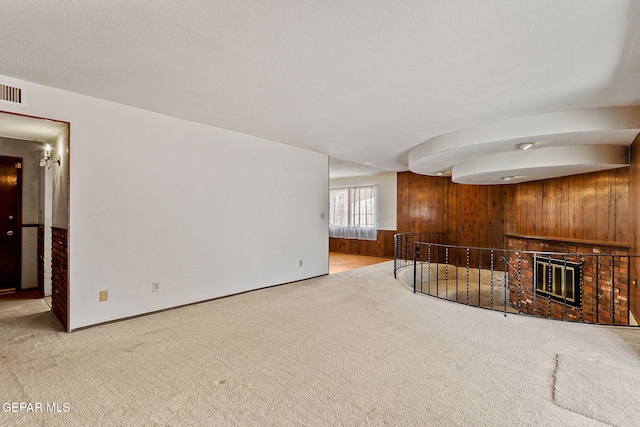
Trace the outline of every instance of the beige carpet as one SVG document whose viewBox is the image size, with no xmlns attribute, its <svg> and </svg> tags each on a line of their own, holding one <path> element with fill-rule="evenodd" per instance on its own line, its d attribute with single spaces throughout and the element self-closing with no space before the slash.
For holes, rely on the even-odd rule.
<svg viewBox="0 0 640 427">
<path fill-rule="evenodd" d="M 565 408 L 612 425 L 621 426 L 640 426 L 640 415 L 635 411 L 629 411 L 628 408 L 640 408 L 640 370 L 628 368 L 624 365 L 611 365 L 608 360 L 593 360 L 563 354 L 558 357 L 555 377 L 554 400 L 557 404 Z"/>
<path fill-rule="evenodd" d="M 476 309 L 412 293 L 404 283 L 393 279 L 391 262 L 245 294 L 65 334 L 60 329 L 50 312 L 0 322 L 0 402 L 57 403 L 60 412 L 0 413 L 0 425 L 49 426 L 92 425 L 271 425 L 275 426 L 368 425 L 597 426 L 600 421 L 554 404 L 554 385 L 562 386 L 555 372 L 558 355 L 608 361 L 609 366 L 622 366 L 626 372 L 640 372 L 640 330 L 567 324 Z M 630 420 L 640 420 L 639 404 L 623 408 Z M 626 390 L 608 383 L 607 392 L 612 399 Z"/>
</svg>

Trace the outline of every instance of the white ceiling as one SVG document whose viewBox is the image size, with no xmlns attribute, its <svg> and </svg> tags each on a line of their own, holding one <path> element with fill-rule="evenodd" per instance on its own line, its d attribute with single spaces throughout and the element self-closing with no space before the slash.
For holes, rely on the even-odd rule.
<svg viewBox="0 0 640 427">
<path fill-rule="evenodd" d="M 495 184 L 514 183 L 629 166 L 629 147 L 640 131 L 640 106 L 583 109 L 539 114 L 513 119 L 493 122 L 444 134 L 428 140 L 411 149 L 409 153 L 409 167 L 411 171 L 427 175 L 451 175 L 453 182 L 469 184 Z"/>
<path fill-rule="evenodd" d="M 435 136 L 486 123 L 549 112 L 601 107 L 640 105 L 640 0 L 361 0 L 312 2 L 288 0 L 181 0 L 88 0 L 77 2 L 59 0 L 3 2 L 0 17 L 0 74 L 109 100 L 330 154 L 332 177 L 408 169 L 408 151 Z"/>
</svg>

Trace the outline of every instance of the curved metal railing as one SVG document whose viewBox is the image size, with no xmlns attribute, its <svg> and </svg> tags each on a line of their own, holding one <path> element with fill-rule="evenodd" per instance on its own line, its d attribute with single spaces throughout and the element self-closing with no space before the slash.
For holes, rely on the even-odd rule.
<svg viewBox="0 0 640 427">
<path fill-rule="evenodd" d="M 414 293 L 421 293 L 463 304 L 507 313 L 522 314 L 559 320 L 605 325 L 638 326 L 631 310 L 630 262 L 634 256 L 614 253 L 569 253 L 530 251 L 469 247 L 424 242 L 420 240 L 430 233 L 401 233 L 394 236 L 394 276 L 403 271 L 405 282 L 413 285 Z"/>
</svg>

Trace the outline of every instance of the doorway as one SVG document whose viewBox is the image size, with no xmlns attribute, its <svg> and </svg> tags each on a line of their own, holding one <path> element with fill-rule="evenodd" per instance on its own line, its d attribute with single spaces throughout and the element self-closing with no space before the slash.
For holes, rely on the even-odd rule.
<svg viewBox="0 0 640 427">
<path fill-rule="evenodd" d="M 0 111 L 0 158 L 5 160 L 0 165 L 0 291 L 0 309 L 8 316 L 20 312 L 27 314 L 35 308 L 39 310 L 48 305 L 66 330 L 68 323 L 68 237 L 69 143 L 70 123 Z M 12 194 L 16 189 L 20 190 L 17 195 Z M 36 302 L 41 305 L 32 307 Z M 39 295 L 37 300 L 32 295 Z"/>
<path fill-rule="evenodd" d="M 21 239 L 22 217 L 21 213 L 22 201 L 22 158 L 4 156 L 0 156 L 0 285 L 0 293 L 16 291 L 21 289 Z"/>
</svg>

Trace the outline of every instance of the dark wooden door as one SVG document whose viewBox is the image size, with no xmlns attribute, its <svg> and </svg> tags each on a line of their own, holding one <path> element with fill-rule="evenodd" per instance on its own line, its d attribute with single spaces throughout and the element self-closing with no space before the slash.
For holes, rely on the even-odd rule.
<svg viewBox="0 0 640 427">
<path fill-rule="evenodd" d="M 22 158 L 0 156 L 0 292 L 20 289 L 21 257 L 21 198 Z"/>
</svg>

